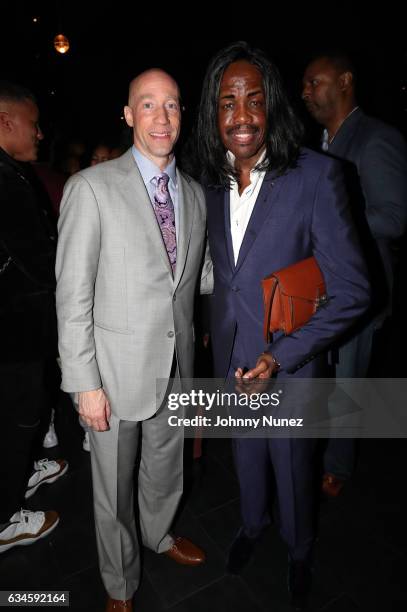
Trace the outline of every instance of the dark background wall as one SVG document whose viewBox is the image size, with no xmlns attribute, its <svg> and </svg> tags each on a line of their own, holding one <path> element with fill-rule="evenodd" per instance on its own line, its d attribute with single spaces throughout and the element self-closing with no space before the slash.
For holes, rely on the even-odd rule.
<svg viewBox="0 0 407 612">
<path fill-rule="evenodd" d="M 0 14 L 0 37 L 1 53 L 0 78 L 7 78 L 29 85 L 38 96 L 42 115 L 41 122 L 47 138 L 44 144 L 43 155 L 55 133 L 77 134 L 90 139 L 123 129 L 122 108 L 126 101 L 128 81 L 138 72 L 152 66 L 159 66 L 171 72 L 180 84 L 186 108 L 184 120 L 184 137 L 188 134 L 199 98 L 202 79 L 209 59 L 218 49 L 235 40 L 244 39 L 268 52 L 278 65 L 294 102 L 311 131 L 313 126 L 305 115 L 299 96 L 303 68 L 313 51 L 329 46 L 337 46 L 352 52 L 360 71 L 360 99 L 365 110 L 394 124 L 407 133 L 407 42 L 401 13 L 386 5 L 363 12 L 345 4 L 325 3 L 323 10 L 313 5 L 299 10 L 292 6 L 280 8 L 270 3 L 226 6 L 227 12 L 219 13 L 219 6 L 190 3 L 182 13 L 179 4 L 161 6 L 112 2 L 105 9 L 100 2 L 36 1 L 32 0 L 14 6 L 10 3 L 2 8 Z M 68 37 L 72 46 L 66 55 L 57 54 L 53 48 L 53 37 L 61 31 Z"/>
</svg>

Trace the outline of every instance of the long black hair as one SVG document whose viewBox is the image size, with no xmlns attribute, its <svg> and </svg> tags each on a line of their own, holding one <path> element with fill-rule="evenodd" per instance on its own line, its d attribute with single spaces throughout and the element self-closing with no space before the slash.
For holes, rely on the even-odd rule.
<svg viewBox="0 0 407 612">
<path fill-rule="evenodd" d="M 233 172 L 227 160 L 225 148 L 221 140 L 218 127 L 218 101 L 221 81 L 225 70 L 231 63 L 241 60 L 245 60 L 257 67 L 262 75 L 265 94 L 267 120 L 266 159 L 257 168 L 263 170 L 274 170 L 279 176 L 291 167 L 295 167 L 299 154 L 303 132 L 302 127 L 290 104 L 278 70 L 260 50 L 252 48 L 245 42 L 236 42 L 218 52 L 210 63 L 204 79 L 195 136 L 195 143 L 197 160 L 201 167 L 201 180 L 205 185 L 228 186 Z"/>
</svg>

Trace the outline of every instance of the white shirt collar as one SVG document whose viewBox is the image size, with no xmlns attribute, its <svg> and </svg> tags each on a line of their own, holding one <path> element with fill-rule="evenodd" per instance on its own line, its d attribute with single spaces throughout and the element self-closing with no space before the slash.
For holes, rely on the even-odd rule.
<svg viewBox="0 0 407 612">
<path fill-rule="evenodd" d="M 258 172 L 263 172 L 260 170 L 258 170 L 257 166 L 259 165 L 265 160 L 266 156 L 266 147 L 256 162 L 255 166 L 251 170 L 250 174 L 252 177 L 252 174 Z M 236 158 L 232 152 L 228 150 L 227 149 L 226 155 L 227 159 L 232 167 L 234 168 L 235 164 L 235 160 Z"/>
</svg>

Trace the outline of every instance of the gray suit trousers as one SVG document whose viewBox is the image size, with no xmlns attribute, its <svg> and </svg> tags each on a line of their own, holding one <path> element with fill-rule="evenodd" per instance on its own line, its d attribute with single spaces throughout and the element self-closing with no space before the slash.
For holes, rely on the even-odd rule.
<svg viewBox="0 0 407 612">
<path fill-rule="evenodd" d="M 134 470 L 140 444 L 141 457 L 138 475 L 138 499 L 142 544 L 160 554 L 172 546 L 173 540 L 168 533 L 180 500 L 183 488 L 183 428 L 168 426 L 168 411 L 162 408 L 152 418 L 141 422 L 125 421 L 112 416 L 110 422 L 110 430 L 105 432 L 90 431 L 91 455 L 95 520 L 100 569 L 105 588 L 112 598 L 123 600 L 131 598 L 139 585 L 140 575 L 140 546 L 137 535 L 134 510 Z"/>
</svg>

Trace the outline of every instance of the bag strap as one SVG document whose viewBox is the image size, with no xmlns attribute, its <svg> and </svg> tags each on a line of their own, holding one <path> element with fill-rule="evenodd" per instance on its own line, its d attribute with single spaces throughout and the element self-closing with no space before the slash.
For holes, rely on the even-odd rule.
<svg viewBox="0 0 407 612">
<path fill-rule="evenodd" d="M 275 276 L 272 279 L 273 284 L 270 291 L 263 292 L 264 298 L 264 307 L 265 311 L 264 324 L 264 329 L 263 331 L 265 340 L 269 344 L 271 341 L 271 333 L 269 328 L 271 315 L 272 304 L 277 288 L 278 280 Z"/>
</svg>

